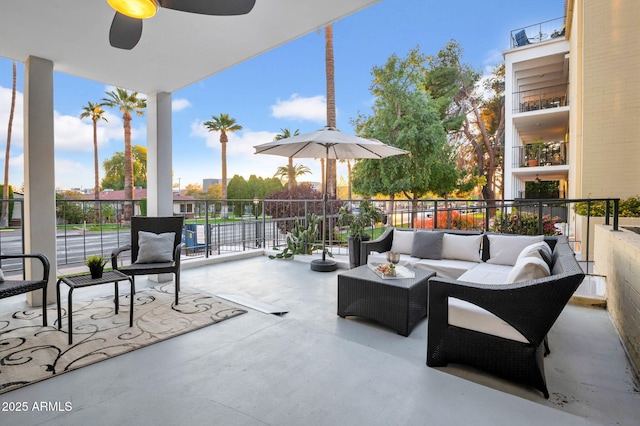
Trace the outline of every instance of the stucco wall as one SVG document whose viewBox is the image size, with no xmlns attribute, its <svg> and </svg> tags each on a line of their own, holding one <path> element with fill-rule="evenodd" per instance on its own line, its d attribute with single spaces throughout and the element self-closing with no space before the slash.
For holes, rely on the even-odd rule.
<svg viewBox="0 0 640 426">
<path fill-rule="evenodd" d="M 640 367 L 640 235 L 623 229 L 617 232 L 612 232 L 610 226 L 597 225 L 595 231 L 595 272 L 606 276 L 606 288 L 607 308 L 637 372 Z"/>
</svg>

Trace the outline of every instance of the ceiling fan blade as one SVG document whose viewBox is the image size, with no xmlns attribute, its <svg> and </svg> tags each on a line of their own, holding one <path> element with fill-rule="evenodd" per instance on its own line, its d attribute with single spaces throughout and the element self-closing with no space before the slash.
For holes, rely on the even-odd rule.
<svg viewBox="0 0 640 426">
<path fill-rule="evenodd" d="M 162 8 L 170 9 L 187 12 L 208 15 L 230 16 L 247 14 L 252 10 L 257 0 L 159 0 L 158 2 Z"/>
<path fill-rule="evenodd" d="M 116 12 L 110 28 L 109 41 L 112 47 L 129 50 L 136 46 L 142 36 L 143 23 L 141 19 L 132 18 L 117 12 Z"/>
</svg>

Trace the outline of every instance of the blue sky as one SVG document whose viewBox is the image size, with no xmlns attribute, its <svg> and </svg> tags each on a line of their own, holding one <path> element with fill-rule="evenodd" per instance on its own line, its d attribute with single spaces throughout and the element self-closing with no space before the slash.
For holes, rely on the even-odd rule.
<svg viewBox="0 0 640 426">
<path fill-rule="evenodd" d="M 220 113 L 227 113 L 243 126 L 243 130 L 231 135 L 227 151 L 228 175 L 272 177 L 278 166 L 287 164 L 284 158 L 253 154 L 255 145 L 271 141 L 281 128 L 298 129 L 303 133 L 321 128 L 325 123 L 324 33 L 314 32 L 228 70 L 173 93 L 173 166 L 174 182 L 183 188 L 190 183 L 202 184 L 202 178 L 220 178 L 221 160 L 218 134 L 207 132 L 201 123 Z M 334 23 L 335 78 L 338 128 L 344 132 L 354 133 L 349 121 L 360 113 L 369 114 L 374 99 L 369 91 L 372 67 L 383 64 L 394 53 L 402 57 L 412 48 L 419 47 L 424 54 L 435 55 L 452 38 L 463 47 L 463 61 L 482 71 L 488 71 L 502 60 L 502 52 L 509 48 L 510 30 L 563 16 L 564 0 L 540 0 L 533 2 L 498 0 L 479 1 L 475 0 L 442 1 L 438 0 L 384 0 L 378 4 Z M 60 188 L 91 188 L 93 184 L 93 153 L 91 121 L 78 119 L 82 107 L 89 101 L 98 102 L 110 88 L 104 84 L 56 72 L 54 82 L 56 186 Z M 22 113 L 23 65 L 18 63 L 18 101 L 11 146 L 10 183 L 18 188 L 24 183 Z M 114 110 L 107 113 L 108 123 L 102 122 L 99 128 L 99 162 L 124 149 L 122 123 L 119 113 Z M 11 61 L 0 57 L 0 150 L 4 153 L 11 92 Z M 133 124 L 133 144 L 146 145 L 146 118 L 134 117 Z M 296 163 L 307 164 L 314 174 L 302 179 L 320 181 L 320 163 L 311 159 L 296 159 Z M 338 165 L 339 176 L 346 177 L 346 167 Z"/>
</svg>

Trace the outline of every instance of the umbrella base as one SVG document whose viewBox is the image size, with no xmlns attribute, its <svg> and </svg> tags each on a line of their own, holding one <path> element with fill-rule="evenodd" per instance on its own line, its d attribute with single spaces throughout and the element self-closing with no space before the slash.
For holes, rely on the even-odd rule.
<svg viewBox="0 0 640 426">
<path fill-rule="evenodd" d="M 310 262 L 310 268 L 312 271 L 325 272 L 331 272 L 337 270 L 337 262 L 331 259 L 315 259 Z"/>
</svg>

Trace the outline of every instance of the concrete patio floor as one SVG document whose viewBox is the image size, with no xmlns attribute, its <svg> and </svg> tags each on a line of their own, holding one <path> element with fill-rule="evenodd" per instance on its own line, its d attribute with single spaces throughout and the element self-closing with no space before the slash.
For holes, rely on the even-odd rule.
<svg viewBox="0 0 640 426">
<path fill-rule="evenodd" d="M 289 309 L 282 317 L 250 310 L 247 314 L 5 394 L 0 395 L 0 422 L 3 426 L 44 424 L 69 425 L 110 425 L 121 424 L 154 425 L 200 424 L 215 425 L 338 425 L 359 423 L 369 425 L 507 425 L 530 424 L 564 425 L 583 424 L 636 425 L 640 416 L 640 391 L 617 335 L 606 310 L 568 305 L 549 334 L 552 353 L 544 361 L 550 397 L 547 401 L 537 390 L 509 382 L 460 365 L 437 369 L 426 367 L 426 318 L 405 338 L 376 323 L 351 317 L 343 319 L 336 315 L 337 273 L 313 273 L 304 262 L 272 260 L 262 256 L 182 270 L 182 284 L 214 294 L 233 293 Z M 72 402 L 71 412 L 5 412 L 5 402 Z M 110 285 L 76 291 L 75 300 L 111 293 Z M 18 296 L 0 301 L 2 312 L 24 308 L 23 297 Z M 142 277 L 137 279 L 138 290 L 157 284 Z"/>
</svg>

